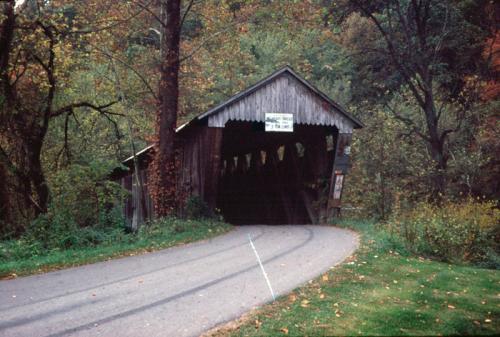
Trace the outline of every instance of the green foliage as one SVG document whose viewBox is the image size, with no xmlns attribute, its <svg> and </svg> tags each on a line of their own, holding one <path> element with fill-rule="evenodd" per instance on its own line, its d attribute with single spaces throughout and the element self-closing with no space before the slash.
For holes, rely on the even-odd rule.
<svg viewBox="0 0 500 337">
<path fill-rule="evenodd" d="M 49 219 L 45 216 L 39 217 L 22 237 L 16 240 L 8 240 L 0 241 L 0 278 L 14 273 L 18 275 L 29 274 L 42 270 L 56 269 L 67 266 L 77 265 L 105 260 L 115 256 L 127 255 L 169 247 L 176 244 L 194 241 L 220 234 L 229 230 L 231 226 L 222 222 L 208 219 L 195 221 L 172 218 L 157 219 L 142 227 L 135 233 L 131 233 L 123 227 L 86 227 L 82 228 L 62 217 Z"/>
<path fill-rule="evenodd" d="M 75 248 L 89 247 L 112 241 L 114 236 L 119 236 L 119 232 L 125 223 L 122 212 L 122 204 L 127 192 L 118 184 L 109 180 L 109 174 L 116 165 L 112 162 L 95 160 L 86 165 L 74 164 L 58 171 L 50 177 L 50 183 L 53 196 L 47 213 L 41 215 L 26 226 L 25 231 L 19 241 L 25 243 L 28 248 L 24 251 L 18 251 L 19 254 L 39 254 L 43 251 L 61 250 Z"/>
<path fill-rule="evenodd" d="M 344 205 L 350 205 L 356 208 L 361 215 L 369 218 L 386 219 L 391 213 L 396 202 L 403 203 L 412 203 L 416 200 L 423 199 L 429 194 L 430 174 L 429 166 L 425 163 L 429 160 L 426 149 L 414 134 L 409 133 L 405 134 L 405 128 L 403 123 L 392 117 L 387 109 L 377 106 L 373 106 L 368 110 L 364 110 L 363 119 L 366 127 L 354 133 L 352 149 L 352 166 L 345 188 L 343 199 Z M 415 112 L 394 98 L 393 103 L 399 110 L 409 114 Z"/>
<path fill-rule="evenodd" d="M 413 252 L 452 262 L 468 262 L 477 263 L 489 267 L 500 268 L 500 244 L 500 211 L 494 202 L 485 202 L 469 199 L 458 203 L 448 201 L 439 207 L 426 203 L 420 203 L 410 209 L 396 212 L 386 226 L 390 232 L 401 238 L 407 248 Z"/>
<path fill-rule="evenodd" d="M 185 210 L 185 214 L 188 219 L 204 219 L 213 218 L 214 214 L 210 207 L 205 203 L 203 199 L 196 195 L 189 197 L 186 203 Z"/>
<path fill-rule="evenodd" d="M 117 213 L 117 207 L 120 207 L 126 195 L 126 193 L 118 183 L 109 180 L 109 174 L 118 164 L 108 161 L 99 161 L 95 160 L 85 165 L 74 164 L 60 170 L 51 177 L 50 181 L 51 189 L 53 196 L 49 211 L 45 216 L 48 221 L 61 222 L 67 222 L 69 226 L 77 226 L 81 227 L 90 226 L 116 226 L 120 224 L 122 219 Z"/>
</svg>

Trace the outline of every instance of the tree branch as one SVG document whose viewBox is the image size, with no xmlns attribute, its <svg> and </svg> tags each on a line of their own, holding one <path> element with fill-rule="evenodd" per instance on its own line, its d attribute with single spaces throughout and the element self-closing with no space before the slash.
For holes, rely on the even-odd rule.
<svg viewBox="0 0 500 337">
<path fill-rule="evenodd" d="M 398 59 L 398 54 L 394 45 L 385 29 L 377 18 L 357 0 L 353 0 L 358 9 L 362 11 L 373 22 L 384 39 L 389 50 L 389 54 L 391 58 L 395 64 L 398 70 L 404 78 L 420 106 L 424 108 L 425 103 L 423 98 L 411 80 L 411 75 L 407 71 L 406 67 Z"/>
<path fill-rule="evenodd" d="M 393 115 L 395 118 L 403 122 L 406 126 L 410 128 L 411 131 L 415 133 L 423 139 L 428 142 L 431 142 L 430 138 L 426 135 L 416 126 L 414 121 L 409 118 L 404 116 L 400 114 L 388 104 L 384 104 Z"/>
<path fill-rule="evenodd" d="M 194 48 L 190 53 L 182 57 L 179 62 L 181 63 L 185 61 L 190 58 L 200 50 L 202 49 L 207 42 L 221 34 L 226 32 L 230 30 L 233 26 L 237 26 L 241 22 L 235 22 L 224 29 L 217 32 L 209 36 L 199 43 L 199 45 Z"/>
<path fill-rule="evenodd" d="M 157 95 L 149 83 L 143 75 L 132 66 L 125 61 L 98 47 L 92 44 L 90 45 L 107 57 L 111 59 L 116 61 L 130 70 L 141 80 L 155 100 L 159 100 L 158 99 Z"/>
<path fill-rule="evenodd" d="M 90 108 L 99 112 L 104 115 L 111 115 L 124 116 L 123 114 L 112 112 L 108 110 L 107 109 L 120 101 L 121 100 L 117 100 L 103 105 L 96 105 L 88 102 L 84 102 L 74 103 L 63 107 L 55 111 L 51 114 L 51 117 L 55 117 L 60 116 L 60 115 L 65 113 L 72 112 L 74 109 L 84 107 Z"/>
<path fill-rule="evenodd" d="M 186 18 L 194 3 L 194 0 L 190 0 L 190 1 L 181 19 L 180 24 L 181 30 L 182 28 Z"/>
<path fill-rule="evenodd" d="M 147 12 L 164 28 L 165 28 L 165 24 L 161 19 L 154 11 L 149 8 L 149 5 L 151 5 L 152 1 L 146 4 L 144 4 L 140 1 L 131 1 L 139 7 Z"/>
</svg>

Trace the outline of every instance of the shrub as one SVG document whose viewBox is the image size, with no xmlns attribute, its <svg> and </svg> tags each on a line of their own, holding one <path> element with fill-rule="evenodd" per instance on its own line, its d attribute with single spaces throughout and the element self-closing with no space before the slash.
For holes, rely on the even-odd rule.
<svg viewBox="0 0 500 337">
<path fill-rule="evenodd" d="M 49 216 L 54 217 L 60 217 L 62 214 L 68 221 L 76 223 L 79 227 L 102 225 L 116 225 L 122 223 L 121 212 L 116 212 L 115 205 L 121 205 L 126 195 L 126 193 L 118 183 L 109 180 L 108 175 L 117 164 L 105 161 L 94 161 L 86 165 L 82 165 L 74 164 L 63 170 L 58 171 L 50 180 L 50 184 L 52 197 L 50 208 Z"/>
<path fill-rule="evenodd" d="M 450 201 L 446 202 L 440 207 L 426 203 L 421 203 L 409 210 L 396 212 L 388 223 L 389 232 L 397 235 L 401 238 L 408 249 L 416 253 L 432 256 L 449 262 L 470 262 L 498 268 L 499 255 L 500 225 L 500 211 L 493 202 L 485 202 L 469 199 L 463 202 L 455 203 Z"/>
<path fill-rule="evenodd" d="M 185 210 L 186 217 L 189 219 L 206 219 L 214 217 L 213 213 L 209 206 L 205 203 L 203 199 L 196 195 L 189 197 L 186 203 Z"/>
<path fill-rule="evenodd" d="M 51 200 L 47 213 L 42 214 L 28 225 L 20 239 L 29 246 L 33 245 L 34 255 L 39 250 L 43 251 L 60 250 L 83 247 L 91 247 L 99 244 L 107 240 L 107 233 L 122 231 L 125 223 L 121 209 L 122 203 L 126 194 L 120 185 L 109 180 L 108 175 L 116 165 L 112 162 L 100 161 L 94 161 L 86 165 L 74 164 L 56 172 L 50 179 Z"/>
</svg>

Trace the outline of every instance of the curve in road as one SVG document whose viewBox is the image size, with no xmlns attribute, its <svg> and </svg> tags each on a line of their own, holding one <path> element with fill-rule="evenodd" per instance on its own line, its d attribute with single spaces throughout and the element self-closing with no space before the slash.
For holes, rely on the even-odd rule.
<svg viewBox="0 0 500 337">
<path fill-rule="evenodd" d="M 229 233 L 213 239 L 146 254 L 109 261 L 38 275 L 0 282 L 0 336 L 109 336 L 195 336 L 219 324 L 237 317 L 256 306 L 272 300 L 271 295 L 248 239 L 250 235 L 259 254 L 275 293 L 282 295 L 324 272 L 353 253 L 359 244 L 356 234 L 347 230 L 326 226 L 294 225 L 290 226 L 240 226 Z"/>
</svg>

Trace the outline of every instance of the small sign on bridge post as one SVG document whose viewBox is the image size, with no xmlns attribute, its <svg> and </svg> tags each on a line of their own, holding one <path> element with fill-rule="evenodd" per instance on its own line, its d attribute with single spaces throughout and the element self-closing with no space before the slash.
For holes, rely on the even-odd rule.
<svg viewBox="0 0 500 337">
<path fill-rule="evenodd" d="M 285 113 L 265 113 L 265 132 L 293 132 L 293 124 L 294 120 L 293 118 L 293 114 Z"/>
</svg>

